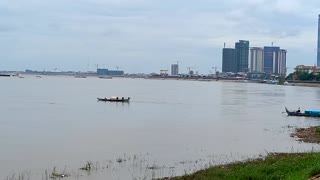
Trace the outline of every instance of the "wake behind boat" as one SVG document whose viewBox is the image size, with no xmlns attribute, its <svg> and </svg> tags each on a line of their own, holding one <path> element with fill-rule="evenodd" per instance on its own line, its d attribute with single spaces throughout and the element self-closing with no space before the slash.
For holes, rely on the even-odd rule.
<svg viewBox="0 0 320 180">
<path fill-rule="evenodd" d="M 118 102 L 129 102 L 130 98 L 129 96 L 128 98 L 113 96 L 115 97 L 107 98 L 98 98 L 97 97 L 98 101 L 103 101 Z"/>
<path fill-rule="evenodd" d="M 306 110 L 303 112 L 300 111 L 300 107 L 297 111 L 290 111 L 285 107 L 286 112 L 288 115 L 289 116 L 298 116 L 313 117 L 320 117 L 320 110 Z"/>
</svg>

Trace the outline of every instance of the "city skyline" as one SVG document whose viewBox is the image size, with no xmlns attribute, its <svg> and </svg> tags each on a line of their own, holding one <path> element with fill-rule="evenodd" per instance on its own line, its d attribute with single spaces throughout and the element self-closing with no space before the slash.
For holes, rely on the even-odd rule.
<svg viewBox="0 0 320 180">
<path fill-rule="evenodd" d="M 221 49 L 226 42 L 226 47 L 233 46 L 235 41 L 242 39 L 249 39 L 251 47 L 262 47 L 268 45 L 280 46 L 288 50 L 287 65 L 291 71 L 298 64 L 313 65 L 317 63 L 317 51 L 318 17 L 320 6 L 317 1 L 311 0 L 306 3 L 301 0 L 277 0 L 267 1 L 261 0 L 251 1 L 231 0 L 227 2 L 213 1 L 192 2 L 188 1 L 130 0 L 105 0 L 87 0 L 77 1 L 49 0 L 19 1 L 5 0 L 0 2 L 0 34 L 1 38 L 0 47 L 2 51 L 0 55 L 0 70 L 14 70 L 23 71 L 27 69 L 38 70 L 52 70 L 57 69 L 58 71 L 75 70 L 83 71 L 90 70 L 96 70 L 96 64 L 103 68 L 114 69 L 118 67 L 128 73 L 140 72 L 144 73 L 157 72 L 161 69 L 169 69 L 174 62 L 179 61 L 179 69 L 182 73 L 187 71 L 187 67 L 195 67 L 201 74 L 209 74 L 213 66 L 221 70 Z"/>
</svg>

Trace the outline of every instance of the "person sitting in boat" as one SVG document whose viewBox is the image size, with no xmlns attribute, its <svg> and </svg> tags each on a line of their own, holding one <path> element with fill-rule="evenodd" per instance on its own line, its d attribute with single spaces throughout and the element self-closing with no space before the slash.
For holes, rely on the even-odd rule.
<svg viewBox="0 0 320 180">
<path fill-rule="evenodd" d="M 122 100 L 124 100 L 124 97 L 122 97 Z"/>
<path fill-rule="evenodd" d="M 299 114 L 301 113 L 300 108 L 300 106 L 297 111 L 298 115 Z"/>
</svg>

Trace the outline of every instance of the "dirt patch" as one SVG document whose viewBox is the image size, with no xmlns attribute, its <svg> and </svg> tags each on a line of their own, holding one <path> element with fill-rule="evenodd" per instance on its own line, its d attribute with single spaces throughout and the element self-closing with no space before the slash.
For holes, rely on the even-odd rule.
<svg viewBox="0 0 320 180">
<path fill-rule="evenodd" d="M 320 84 L 318 83 L 294 83 L 291 85 L 298 86 L 312 87 L 320 87 Z"/>
<path fill-rule="evenodd" d="M 320 180 L 320 174 L 315 176 L 314 176 L 309 179 L 310 180 Z"/>
<path fill-rule="evenodd" d="M 297 128 L 294 133 L 293 133 L 289 136 L 297 138 L 301 141 L 309 143 L 320 143 L 320 131 L 319 133 L 320 127 L 316 126 L 318 127 L 301 128 Z"/>
</svg>

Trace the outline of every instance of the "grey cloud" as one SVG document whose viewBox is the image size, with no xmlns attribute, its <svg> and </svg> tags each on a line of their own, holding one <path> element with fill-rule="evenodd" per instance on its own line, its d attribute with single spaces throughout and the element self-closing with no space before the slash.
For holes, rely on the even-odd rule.
<svg viewBox="0 0 320 180">
<path fill-rule="evenodd" d="M 0 32 L 10 32 L 15 31 L 19 28 L 14 26 L 8 25 L 0 24 Z"/>
<path fill-rule="evenodd" d="M 17 31 L 19 36 L 33 37 L 34 44 L 25 47 L 25 54 L 31 56 L 37 53 L 38 45 L 44 43 L 41 38 L 46 37 L 48 43 L 62 43 L 54 47 L 56 59 L 63 58 L 63 54 L 67 53 L 69 57 L 75 56 L 80 62 L 82 57 L 92 53 L 97 62 L 103 59 L 111 59 L 124 61 L 129 58 L 133 61 L 156 59 L 153 68 L 161 65 L 160 59 L 173 58 L 181 56 L 189 63 L 200 63 L 195 59 L 202 58 L 207 63 L 215 57 L 220 57 L 221 48 L 224 41 L 232 44 L 239 39 L 246 39 L 253 40 L 252 44 L 256 43 L 263 44 L 271 42 L 271 39 L 282 39 L 285 43 L 289 38 L 301 37 L 296 41 L 306 42 L 302 36 L 306 36 L 304 32 L 316 27 L 319 4 L 317 0 L 311 0 L 306 3 L 302 0 L 230 0 L 226 1 L 210 0 L 192 1 L 168 0 L 45 0 L 21 1 L 23 6 L 19 5 L 19 0 L 8 1 L 5 5 L 0 3 L 0 19 L 3 25 L 0 24 L 0 32 Z M 69 53 L 67 48 L 63 47 L 63 44 L 71 44 L 73 48 Z M 215 58 L 214 64 L 221 63 L 219 58 Z M 135 62 L 131 64 L 128 60 L 128 66 L 135 66 Z M 1 9 L 7 9 L 2 14 Z M 54 41 L 59 38 L 59 42 Z M 112 64 L 117 62 L 108 62 Z M 77 63 L 74 61 L 69 63 Z M 209 64 L 201 64 L 205 66 Z"/>
</svg>

